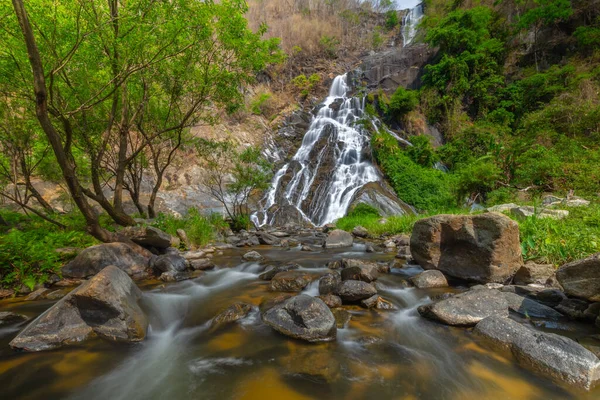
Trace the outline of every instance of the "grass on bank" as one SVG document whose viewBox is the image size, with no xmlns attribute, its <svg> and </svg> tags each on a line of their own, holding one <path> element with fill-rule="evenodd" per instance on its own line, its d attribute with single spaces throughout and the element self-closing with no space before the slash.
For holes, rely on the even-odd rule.
<svg viewBox="0 0 600 400">
<path fill-rule="evenodd" d="M 518 218 L 512 215 L 506 214 L 518 222 L 520 229 L 521 246 L 524 259 L 551 263 L 557 266 L 600 252 L 600 204 L 593 204 L 588 207 L 567 208 L 570 213 L 568 217 L 562 220 L 545 219 L 534 216 L 525 218 Z M 336 224 L 339 229 L 350 231 L 355 227 L 360 225 L 367 229 L 370 235 L 375 237 L 383 235 L 410 234 L 415 222 L 431 215 L 407 215 L 384 218 L 385 222 L 379 223 L 382 218 L 374 208 L 360 204 L 345 217 L 338 220 Z M 436 213 L 456 214 L 468 212 L 454 209 Z"/>
</svg>

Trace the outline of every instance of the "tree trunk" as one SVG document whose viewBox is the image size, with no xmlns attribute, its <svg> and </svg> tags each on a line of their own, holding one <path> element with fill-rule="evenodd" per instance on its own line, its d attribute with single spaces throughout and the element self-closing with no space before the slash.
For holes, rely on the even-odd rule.
<svg viewBox="0 0 600 400">
<path fill-rule="evenodd" d="M 30 174 L 23 156 L 20 161 L 22 173 L 24 177 L 25 183 L 27 189 L 37 201 L 44 209 L 47 213 L 51 214 L 54 213 L 54 210 L 51 206 L 42 196 L 32 184 Z"/>
</svg>

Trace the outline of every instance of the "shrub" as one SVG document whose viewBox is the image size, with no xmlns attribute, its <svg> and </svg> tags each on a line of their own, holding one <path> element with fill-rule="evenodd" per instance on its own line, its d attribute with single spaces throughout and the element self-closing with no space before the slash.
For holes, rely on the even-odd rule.
<svg viewBox="0 0 600 400">
<path fill-rule="evenodd" d="M 187 215 L 182 217 L 176 217 L 170 214 L 160 213 L 154 221 L 152 225 L 176 237 L 177 229 L 183 229 L 186 233 L 191 243 L 197 245 L 205 245 L 211 240 L 215 238 L 216 234 L 223 231 L 227 228 L 227 224 L 223 219 L 223 217 L 219 214 L 202 215 L 198 209 L 190 208 Z"/>
<path fill-rule="evenodd" d="M 418 136 L 414 136 L 410 137 L 410 141 L 412 145 L 406 149 L 406 154 L 416 163 L 424 167 L 433 167 L 436 162 L 439 161 L 439 157 L 434 150 L 429 137 L 425 135 Z"/>
<path fill-rule="evenodd" d="M 417 107 L 419 101 L 418 97 L 418 93 L 412 90 L 406 89 L 400 86 L 390 98 L 389 106 L 389 110 L 390 114 L 396 118 L 400 118 Z"/>
<path fill-rule="evenodd" d="M 400 22 L 399 21 L 398 15 L 396 10 L 387 10 L 386 15 L 385 26 L 388 31 L 392 30 L 397 26 L 398 26 Z"/>
<path fill-rule="evenodd" d="M 269 117 L 269 115 L 265 115 L 269 107 L 269 103 L 273 96 L 269 93 L 260 93 L 255 96 L 252 100 L 250 104 L 250 109 L 253 114 L 258 115 L 264 115 L 265 117 Z"/>
<path fill-rule="evenodd" d="M 323 35 L 319 41 L 319 42 L 322 48 L 326 55 L 327 55 L 331 58 L 335 58 L 337 55 L 337 49 L 340 43 L 339 39 L 336 39 L 338 38 L 332 36 L 324 35 L 324 37 Z"/>
</svg>

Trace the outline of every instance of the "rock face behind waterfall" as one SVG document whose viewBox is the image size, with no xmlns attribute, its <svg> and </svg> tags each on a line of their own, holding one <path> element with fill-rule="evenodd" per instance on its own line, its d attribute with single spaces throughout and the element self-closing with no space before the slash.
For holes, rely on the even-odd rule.
<svg viewBox="0 0 600 400">
<path fill-rule="evenodd" d="M 508 280 L 523 264 L 519 236 L 518 224 L 500 213 L 487 213 L 474 216 L 462 215 L 440 215 L 418 221 L 414 227 L 410 243 L 411 253 L 416 262 L 425 269 L 437 269 L 450 276 L 471 281 L 486 283 L 491 282 L 502 283 Z"/>
<path fill-rule="evenodd" d="M 254 215 L 254 221 L 258 224 L 284 225 L 288 223 L 301 224 L 311 223 L 322 226 L 344 216 L 351 204 L 355 205 L 361 202 L 373 204 L 385 214 L 402 214 L 411 209 L 399 201 L 391 190 L 385 190 L 383 185 L 364 186 L 369 184 L 382 181 L 382 176 L 372 161 L 369 132 L 358 121 L 364 118 L 364 99 L 350 96 L 352 89 L 351 74 L 335 77 L 329 95 L 317 110 L 304 136 L 300 147 L 290 161 L 278 170 L 262 203 L 262 210 Z"/>
<path fill-rule="evenodd" d="M 143 340 L 145 336 L 148 323 L 146 316 L 139 306 L 138 302 L 142 295 L 140 290 L 126 273 L 114 266 L 109 266 L 59 301 L 30 324 L 9 343 L 12 348 L 30 351 L 37 351 L 51 349 L 82 341 L 96 335 L 110 341 L 131 342 Z"/>
</svg>

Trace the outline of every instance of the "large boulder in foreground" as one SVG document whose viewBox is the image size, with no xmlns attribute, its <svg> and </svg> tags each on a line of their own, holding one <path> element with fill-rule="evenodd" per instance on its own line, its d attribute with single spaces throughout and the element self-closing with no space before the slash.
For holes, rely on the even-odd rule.
<svg viewBox="0 0 600 400">
<path fill-rule="evenodd" d="M 585 299 L 596 302 L 600 302 L 600 252 L 584 259 L 574 261 L 564 265 L 559 268 L 556 273 L 556 277 L 558 281 L 568 295 Z"/>
<path fill-rule="evenodd" d="M 146 247 L 153 247 L 157 249 L 165 249 L 171 246 L 171 241 L 172 239 L 170 235 L 152 226 L 134 226 L 130 227 L 126 227 L 119 232 L 139 245 Z"/>
<path fill-rule="evenodd" d="M 319 299 L 306 295 L 298 295 L 287 300 L 273 307 L 264 313 L 262 317 L 264 322 L 280 333 L 290 337 L 307 341 L 312 342 L 333 341 L 336 337 L 337 331 L 335 318 L 327 305 Z"/>
<path fill-rule="evenodd" d="M 148 322 L 147 318 L 139 305 L 139 300 L 143 294 L 126 273 L 114 266 L 108 266 L 95 276 L 64 297 L 30 324 L 9 343 L 12 348 L 30 351 L 38 351 L 56 348 L 68 344 L 77 343 L 94 336 L 99 336 L 110 341 L 125 342 L 133 342 L 140 341 L 145 338 Z"/>
<path fill-rule="evenodd" d="M 576 387 L 588 390 L 600 381 L 600 361 L 597 356 L 576 342 L 568 338 L 554 334 L 538 332 L 524 326 L 517 322 L 507 318 L 493 316 L 483 320 L 476 325 L 474 333 L 481 338 L 492 347 L 502 350 L 509 350 L 513 355 L 518 363 L 556 381 L 563 382 Z"/>
<path fill-rule="evenodd" d="M 324 248 L 339 248 L 348 247 L 352 246 L 353 242 L 353 238 L 352 234 L 342 230 L 336 229 L 329 233 L 325 241 Z"/>
<path fill-rule="evenodd" d="M 496 290 L 490 289 L 479 289 L 459 294 L 446 299 L 419 307 L 418 311 L 422 316 L 448 325 L 457 326 L 471 326 L 475 325 L 480 321 L 490 316 L 497 316 L 508 317 L 509 313 L 508 308 L 508 303 L 503 294 Z"/>
<path fill-rule="evenodd" d="M 439 215 L 421 220 L 416 223 L 413 230 L 410 243 L 411 253 L 415 261 L 425 269 L 437 269 L 450 276 L 471 281 L 483 283 L 493 282 L 504 283 L 523 265 L 519 236 L 519 229 L 517 223 L 502 214 L 496 213 L 487 213 L 480 215 Z"/>
<path fill-rule="evenodd" d="M 86 278 L 95 275 L 108 266 L 113 265 L 122 270 L 128 275 L 134 279 L 145 279 L 151 276 L 150 261 L 150 257 L 142 254 L 128 244 L 122 243 L 108 243 L 94 246 L 85 249 L 76 257 L 62 268 L 62 273 L 63 277 L 72 278 Z"/>
</svg>

